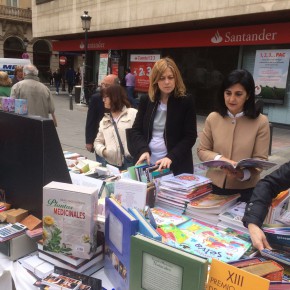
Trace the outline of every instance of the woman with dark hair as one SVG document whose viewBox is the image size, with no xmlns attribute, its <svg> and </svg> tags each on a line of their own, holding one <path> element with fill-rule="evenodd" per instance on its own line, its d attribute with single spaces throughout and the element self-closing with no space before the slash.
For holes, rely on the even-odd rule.
<svg viewBox="0 0 290 290">
<path fill-rule="evenodd" d="M 197 151 L 198 156 L 201 161 L 216 160 L 224 160 L 236 165 L 239 160 L 247 158 L 253 158 L 267 160 L 270 137 L 269 121 L 267 117 L 261 114 L 256 110 L 255 101 L 255 84 L 252 75 L 246 70 L 233 70 L 224 80 L 218 98 L 218 108 L 207 117 L 203 131 L 200 137 L 200 142 Z M 212 180 L 214 193 L 227 195 L 230 194 L 241 193 L 241 201 L 248 201 L 252 194 L 253 189 L 260 178 L 260 171 L 255 168 L 248 169 L 242 168 L 237 168 L 233 171 L 225 168 L 215 168 L 207 170 L 207 176 Z"/>
<path fill-rule="evenodd" d="M 130 108 L 131 106 L 125 91 L 120 85 L 112 85 L 101 90 L 105 109 L 105 113 L 103 118 L 100 122 L 99 131 L 94 143 L 94 147 L 97 154 L 105 159 L 108 163 L 117 167 L 121 170 L 126 169 L 129 164 L 128 164 L 127 160 L 131 158 L 127 148 L 127 143 L 125 130 L 132 127 L 134 121 L 136 116 L 137 110 L 133 108 Z"/>
<path fill-rule="evenodd" d="M 168 56 L 157 61 L 153 67 L 149 79 L 149 96 L 145 96 L 140 99 L 137 116 L 130 134 L 130 140 L 132 144 L 132 154 L 138 164 L 145 162 L 159 165 L 159 169 L 164 168 L 170 168 L 175 175 L 183 173 L 193 173 L 193 167 L 192 148 L 195 143 L 197 135 L 195 110 L 194 106 L 193 99 L 186 95 L 186 89 L 179 70 L 174 61 Z"/>
<path fill-rule="evenodd" d="M 12 79 L 12 86 L 18 82 L 23 80 L 24 79 L 23 70 L 23 66 L 16 66 L 14 72 L 14 77 Z"/>
</svg>

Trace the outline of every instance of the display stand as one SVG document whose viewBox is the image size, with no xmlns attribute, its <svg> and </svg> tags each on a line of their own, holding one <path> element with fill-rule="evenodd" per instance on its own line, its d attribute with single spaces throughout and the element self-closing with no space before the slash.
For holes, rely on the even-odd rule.
<svg viewBox="0 0 290 290">
<path fill-rule="evenodd" d="M 6 201 L 12 204 L 13 208 L 22 208 L 26 209 L 32 214 L 41 219 L 42 219 L 42 190 L 45 185 L 52 181 L 71 183 L 71 179 L 66 164 L 61 146 L 54 123 L 51 119 L 43 118 L 36 116 L 24 116 L 11 113 L 0 112 L 0 165 L 0 189 L 4 190 L 6 194 Z"/>
</svg>

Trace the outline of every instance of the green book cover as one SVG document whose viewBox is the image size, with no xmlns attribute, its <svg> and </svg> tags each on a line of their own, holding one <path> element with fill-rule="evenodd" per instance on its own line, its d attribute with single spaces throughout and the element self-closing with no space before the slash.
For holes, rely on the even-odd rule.
<svg viewBox="0 0 290 290">
<path fill-rule="evenodd" d="M 155 240 L 146 237 L 138 234 L 131 237 L 130 284 L 130 290 L 151 290 L 155 289 L 164 290 L 204 290 L 205 286 L 208 269 L 208 260 L 204 258 L 197 256 L 167 245 Z"/>
</svg>

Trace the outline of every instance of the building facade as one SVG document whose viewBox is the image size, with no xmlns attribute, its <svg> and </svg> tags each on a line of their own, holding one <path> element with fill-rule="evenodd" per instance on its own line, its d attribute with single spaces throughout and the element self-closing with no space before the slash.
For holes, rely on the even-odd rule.
<svg viewBox="0 0 290 290">
<path fill-rule="evenodd" d="M 51 54 L 52 49 L 50 41 L 34 38 L 32 34 L 32 19 L 31 0 L 0 0 L 0 58 L 28 58 L 38 67 L 41 79 L 45 82 L 47 72 L 50 67 L 50 61 L 52 53 Z"/>
<path fill-rule="evenodd" d="M 80 0 L 32 0 L 33 38 L 46 38 L 52 40 L 52 54 L 57 62 L 61 56 L 65 58 L 65 64 L 59 64 L 64 70 L 66 66 L 73 66 L 75 69 L 83 63 L 86 47 L 87 51 L 88 74 L 90 81 L 98 83 L 107 72 L 118 74 L 121 79 L 127 66 L 137 75 L 137 92 L 141 93 L 146 91 L 148 86 L 148 75 L 155 61 L 160 57 L 169 56 L 175 59 L 182 73 L 188 92 L 194 95 L 198 114 L 207 114 L 213 109 L 216 94 L 223 77 L 235 68 L 245 68 L 254 74 L 257 86 L 257 96 L 265 102 L 264 110 L 271 122 L 290 125 L 289 53 L 290 47 L 289 21 L 290 1 L 278 0 L 274 1 L 268 0 L 166 0 L 139 0 L 96 0 L 92 1 Z M 87 10 L 91 18 L 91 26 L 88 32 L 88 46 L 85 45 L 85 37 L 80 17 Z"/>
</svg>

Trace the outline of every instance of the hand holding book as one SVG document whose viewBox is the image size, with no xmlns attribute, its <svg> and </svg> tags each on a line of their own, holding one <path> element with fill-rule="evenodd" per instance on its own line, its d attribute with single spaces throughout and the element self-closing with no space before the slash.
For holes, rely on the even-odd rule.
<svg viewBox="0 0 290 290">
<path fill-rule="evenodd" d="M 216 168 L 218 167 L 230 169 L 234 170 L 238 168 L 258 168 L 264 170 L 270 169 L 276 165 L 278 165 L 276 163 L 264 160 L 252 158 L 249 158 L 243 159 L 237 162 L 230 160 L 223 160 L 227 158 L 222 157 L 221 159 L 217 160 L 211 160 L 203 162 L 196 166 L 202 165 L 211 168 Z"/>
</svg>

